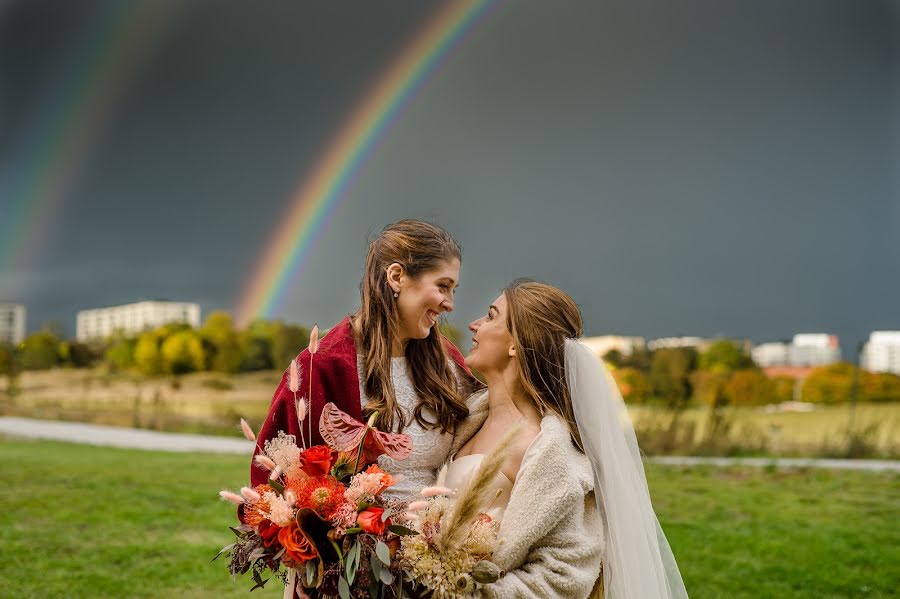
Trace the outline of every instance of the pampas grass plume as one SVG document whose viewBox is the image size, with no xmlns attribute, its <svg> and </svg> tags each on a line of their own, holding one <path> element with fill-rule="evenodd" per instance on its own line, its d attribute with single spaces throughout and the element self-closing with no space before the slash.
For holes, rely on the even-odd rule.
<svg viewBox="0 0 900 599">
<path fill-rule="evenodd" d="M 310 335 L 309 350 L 310 354 L 314 355 L 318 350 L 319 329 L 317 325 L 315 325 L 312 330 Z"/>
<path fill-rule="evenodd" d="M 240 418 L 240 425 L 244 435 L 249 441 L 254 442 L 256 441 L 256 437 L 251 428 L 244 418 Z"/>
<path fill-rule="evenodd" d="M 263 467 L 267 470 L 271 471 L 275 469 L 276 465 L 273 460 L 267 456 L 261 454 L 257 454 L 254 458 L 257 464 Z"/>
<path fill-rule="evenodd" d="M 445 487 L 435 486 L 426 487 L 421 490 L 420 495 L 424 497 L 444 496 L 448 496 L 454 494 L 453 490 Z"/>
<path fill-rule="evenodd" d="M 244 498 L 232 492 L 225 490 L 219 491 L 219 496 L 224 500 L 234 503 L 236 505 L 240 505 L 244 503 Z"/>
<path fill-rule="evenodd" d="M 417 512 L 425 508 L 429 505 L 429 502 L 421 500 L 411 502 L 408 506 L 408 510 L 411 512 Z"/>
<path fill-rule="evenodd" d="M 496 488 L 494 482 L 506 459 L 510 447 L 521 431 L 521 426 L 517 426 L 504 435 L 493 450 L 483 460 L 475 474 L 459 493 L 450 519 L 437 542 L 445 548 L 450 549 L 461 547 L 466 538 L 468 531 L 475 519 L 494 498 Z"/>
<path fill-rule="evenodd" d="M 297 415 L 298 423 L 302 424 L 305 419 L 307 411 L 307 404 L 305 399 L 301 398 L 296 401 L 296 411 Z M 302 425 L 301 428 L 302 431 Z"/>
<path fill-rule="evenodd" d="M 261 499 L 261 495 L 253 489 L 248 487 L 241 487 L 241 494 L 245 500 L 250 501 L 258 501 Z"/>
<path fill-rule="evenodd" d="M 292 359 L 289 370 L 289 388 L 292 393 L 297 393 L 299 389 L 299 378 L 298 367 L 296 359 Z"/>
<path fill-rule="evenodd" d="M 280 466 L 276 466 L 271 472 L 269 478 L 269 480 L 276 480 L 281 476 L 282 470 Z"/>
</svg>

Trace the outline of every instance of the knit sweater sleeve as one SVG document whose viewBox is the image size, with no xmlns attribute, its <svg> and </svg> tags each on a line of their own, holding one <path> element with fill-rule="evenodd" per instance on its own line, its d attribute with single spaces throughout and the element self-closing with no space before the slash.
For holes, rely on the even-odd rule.
<svg viewBox="0 0 900 599">
<path fill-rule="evenodd" d="M 524 563 L 520 567 L 508 572 L 497 582 L 479 587 L 477 596 L 483 598 L 507 599 L 540 597 L 547 598 L 583 599 L 589 596 L 597 580 L 600 569 L 600 559 L 603 543 L 598 513 L 591 492 L 583 502 L 571 502 L 572 509 L 541 539 L 540 543 L 531 548 Z M 598 531 L 597 535 L 586 535 L 584 531 Z"/>
</svg>

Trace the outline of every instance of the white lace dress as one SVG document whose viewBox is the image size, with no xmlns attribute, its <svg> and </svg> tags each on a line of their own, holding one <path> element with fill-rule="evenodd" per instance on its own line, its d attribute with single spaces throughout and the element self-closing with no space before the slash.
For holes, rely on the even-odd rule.
<svg viewBox="0 0 900 599">
<path fill-rule="evenodd" d="M 425 429 L 414 419 L 414 410 L 419 400 L 408 372 L 406 357 L 393 357 L 391 367 L 392 380 L 397 402 L 407 423 L 403 432 L 411 437 L 413 444 L 413 451 L 407 459 L 398 461 L 383 455 L 379 459 L 379 466 L 393 475 L 401 475 L 401 480 L 383 494 L 389 499 L 413 500 L 423 487 L 435 485 L 437 472 L 448 458 L 453 438 L 451 433 L 442 434 L 440 428 Z M 365 408 L 368 402 L 363 386 L 364 376 L 364 364 L 362 356 L 358 356 L 357 364 L 359 373 L 361 405 Z M 426 408 L 422 411 L 424 418 L 429 421 L 436 420 L 434 414 Z"/>
</svg>

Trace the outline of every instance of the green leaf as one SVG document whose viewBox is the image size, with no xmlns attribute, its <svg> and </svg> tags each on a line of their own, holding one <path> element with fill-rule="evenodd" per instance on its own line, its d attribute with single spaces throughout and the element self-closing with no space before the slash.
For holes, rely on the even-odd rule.
<svg viewBox="0 0 900 599">
<path fill-rule="evenodd" d="M 340 548 L 337 543 L 333 540 L 329 538 L 329 540 L 334 549 L 337 554 L 339 562 L 343 564 L 344 558 L 344 556 L 341 551 Z"/>
<path fill-rule="evenodd" d="M 316 574 L 316 568 L 313 560 L 309 560 L 311 561 L 306 562 L 306 574 L 307 586 L 312 587 L 315 582 Z"/>
<path fill-rule="evenodd" d="M 359 565 L 360 547 L 360 543 L 356 543 L 351 546 L 346 555 L 345 570 L 345 574 L 349 584 L 353 584 Z"/>
<path fill-rule="evenodd" d="M 420 533 L 407 527 L 400 525 L 395 524 L 388 527 L 389 531 L 399 536 L 407 536 L 416 535 L 420 534 Z"/>
<path fill-rule="evenodd" d="M 361 528 L 357 527 L 352 527 L 354 528 L 349 528 L 345 530 L 345 535 L 357 534 L 361 532 L 362 530 Z"/>
<path fill-rule="evenodd" d="M 214 561 L 224 553 L 229 552 L 236 544 L 234 543 L 222 548 L 210 562 Z"/>
<path fill-rule="evenodd" d="M 281 493 L 284 491 L 284 487 L 281 483 L 276 480 L 274 480 L 270 479 L 267 484 L 279 493 Z"/>
<path fill-rule="evenodd" d="M 378 558 L 384 565 L 389 566 L 390 564 L 390 552 L 388 547 L 382 540 L 377 540 L 375 547 L 375 552 Z"/>
<path fill-rule="evenodd" d="M 382 567 L 382 563 L 374 552 L 370 557 L 370 564 L 374 579 L 375 578 L 379 578 Z"/>
<path fill-rule="evenodd" d="M 394 581 L 395 577 L 390 571 L 389 569 L 385 568 L 380 571 L 379 578 L 385 585 L 391 585 Z"/>
<path fill-rule="evenodd" d="M 341 599 L 350 599 L 350 589 L 349 585 L 347 581 L 344 577 L 340 577 L 338 584 L 338 589 Z"/>
</svg>

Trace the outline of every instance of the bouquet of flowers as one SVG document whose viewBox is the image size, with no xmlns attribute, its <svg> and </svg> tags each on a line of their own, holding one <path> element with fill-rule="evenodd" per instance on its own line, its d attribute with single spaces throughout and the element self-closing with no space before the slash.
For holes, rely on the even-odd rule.
<svg viewBox="0 0 900 599">
<path fill-rule="evenodd" d="M 492 483 L 499 474 L 509 448 L 519 429 L 515 429 L 506 434 L 491 454 L 486 457 L 474 475 L 456 496 L 452 490 L 440 486 L 424 488 L 421 493 L 424 499 L 410 503 L 409 510 L 416 514 L 411 524 L 421 534 L 402 537 L 401 541 L 400 562 L 417 595 L 445 599 L 469 596 L 481 584 L 496 582 L 503 574 L 502 569 L 490 560 L 498 542 L 499 523 L 484 512 L 498 496 Z"/>
<path fill-rule="evenodd" d="M 319 425 L 321 435 L 326 444 L 307 447 L 304 438 L 298 446 L 295 436 L 282 433 L 265 443 L 264 452 L 256 456 L 255 463 L 271 472 L 267 483 L 251 488 L 245 487 L 238 493 L 222 490 L 220 497 L 243 507 L 243 524 L 230 528 L 237 538 L 217 555 L 230 554 L 229 570 L 234 575 L 251 572 L 255 584 L 251 590 L 265 586 L 263 574 L 270 571 L 282 578 L 286 585 L 284 597 L 392 597 L 398 595 L 402 576 L 401 566 L 395 558 L 402 536 L 416 533 L 403 525 L 408 522 L 406 503 L 384 499 L 383 492 L 395 483 L 394 478 L 375 464 L 379 455 L 386 454 L 395 459 L 405 459 L 413 448 L 408 435 L 384 433 L 373 428 L 374 414 L 367 425 L 360 423 L 329 402 L 323 409 Z M 297 363 L 293 360 L 290 371 L 290 389 L 294 392 L 301 437 L 307 412 L 305 400 L 296 398 L 298 383 Z M 256 441 L 251 429 L 243 419 L 241 425 L 248 439 Z M 317 333 L 315 328 L 310 344 L 311 363 L 316 348 Z"/>
</svg>

